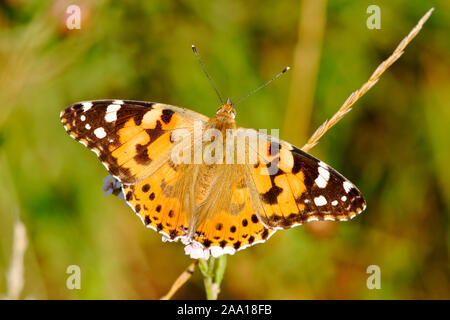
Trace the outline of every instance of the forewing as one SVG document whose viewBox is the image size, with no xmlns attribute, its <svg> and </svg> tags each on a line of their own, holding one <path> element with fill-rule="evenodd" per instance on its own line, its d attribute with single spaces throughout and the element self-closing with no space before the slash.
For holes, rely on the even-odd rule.
<svg viewBox="0 0 450 320">
<path fill-rule="evenodd" d="M 173 146 L 172 132 L 176 129 L 192 130 L 195 120 L 204 123 L 209 120 L 206 116 L 183 108 L 163 104 L 148 102 L 113 100 L 100 100 L 73 104 L 62 111 L 60 117 L 64 127 L 70 136 L 95 152 L 110 173 L 124 184 L 130 184 L 138 182 L 146 178 L 162 166 L 170 157 L 170 152 Z"/>
</svg>

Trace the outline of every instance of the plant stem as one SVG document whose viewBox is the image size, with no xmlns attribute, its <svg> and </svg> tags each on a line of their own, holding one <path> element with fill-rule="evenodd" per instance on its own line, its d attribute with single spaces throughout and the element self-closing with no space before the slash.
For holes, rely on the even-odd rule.
<svg viewBox="0 0 450 320">
<path fill-rule="evenodd" d="M 227 263 L 227 256 L 225 255 L 223 255 L 218 258 L 215 275 L 215 283 L 219 286 L 219 290 L 226 269 Z"/>
<path fill-rule="evenodd" d="M 205 288 L 206 296 L 208 300 L 217 300 L 218 296 L 220 292 L 220 286 L 225 272 L 227 260 L 227 255 L 223 255 L 218 258 L 210 257 L 208 262 L 202 259 L 199 259 L 199 268 L 204 278 L 204 284 Z"/>
</svg>

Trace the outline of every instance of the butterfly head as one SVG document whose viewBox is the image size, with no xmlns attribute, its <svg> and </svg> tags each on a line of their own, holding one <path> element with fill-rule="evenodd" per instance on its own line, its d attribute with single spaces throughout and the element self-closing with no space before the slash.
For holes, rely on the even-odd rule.
<svg viewBox="0 0 450 320">
<path fill-rule="evenodd" d="M 234 120 L 236 113 L 235 108 L 234 110 L 233 104 L 230 98 L 228 98 L 226 102 L 226 103 L 219 107 L 216 113 L 216 117 L 226 119 Z"/>
</svg>

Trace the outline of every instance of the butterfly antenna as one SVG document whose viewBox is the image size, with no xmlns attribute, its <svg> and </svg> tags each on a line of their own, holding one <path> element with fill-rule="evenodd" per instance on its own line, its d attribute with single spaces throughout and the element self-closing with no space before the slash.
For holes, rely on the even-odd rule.
<svg viewBox="0 0 450 320">
<path fill-rule="evenodd" d="M 264 84 L 257 88 L 252 91 L 245 96 L 241 98 L 235 103 L 233 104 L 235 105 L 241 101 L 245 99 L 254 93 L 265 87 L 273 81 L 289 70 L 290 70 L 290 67 L 288 66 L 270 80 Z"/>
<path fill-rule="evenodd" d="M 222 99 L 218 91 L 214 85 L 201 60 L 197 52 L 196 46 L 192 45 L 192 49 L 202 69 L 205 74 L 211 85 L 215 91 L 222 105 L 224 104 Z"/>
</svg>

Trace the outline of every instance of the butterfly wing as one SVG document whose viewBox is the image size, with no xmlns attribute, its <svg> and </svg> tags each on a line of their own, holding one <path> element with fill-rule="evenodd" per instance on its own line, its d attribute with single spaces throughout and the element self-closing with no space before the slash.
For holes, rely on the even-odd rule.
<svg viewBox="0 0 450 320">
<path fill-rule="evenodd" d="M 261 222 L 269 228 L 288 228 L 311 221 L 324 220 L 339 220 L 344 221 L 352 218 L 364 210 L 366 206 L 365 202 L 360 192 L 352 183 L 326 164 L 286 142 L 267 135 L 258 134 L 259 138 L 258 150 L 259 162 L 253 166 L 245 166 L 245 176 L 251 191 L 252 200 Z"/>
<path fill-rule="evenodd" d="M 217 183 L 204 203 L 193 211 L 190 195 L 192 183 L 193 173 L 200 165 L 182 165 L 176 166 L 168 162 L 146 179 L 135 184 L 122 186 L 127 201 L 146 226 L 164 235 L 165 239 L 173 241 L 181 237 L 186 244 L 194 242 L 201 245 L 201 249 L 198 249 L 197 255 L 191 254 L 193 258 L 205 257 L 204 252 L 209 250 L 212 255 L 216 257 L 225 253 L 232 254 L 236 251 L 267 240 L 275 230 L 265 227 L 259 220 L 253 208 L 249 190 L 244 179 L 242 165 L 224 165 L 218 171 Z M 189 235 L 190 227 L 195 227 L 193 234 Z"/>
<path fill-rule="evenodd" d="M 114 100 L 101 100 L 73 104 L 61 112 L 60 118 L 66 130 L 70 136 L 95 152 L 110 173 L 120 181 L 125 184 L 135 183 L 144 179 L 149 176 L 169 160 L 173 143 L 172 133 L 176 129 L 192 130 L 195 120 L 204 123 L 208 121 L 208 117 L 193 111 L 169 105 L 149 102 Z"/>
<path fill-rule="evenodd" d="M 234 164 L 236 165 L 223 165 L 221 171 L 222 177 L 218 181 L 209 198 L 204 204 L 199 213 L 203 210 L 210 213 L 197 227 L 194 239 L 210 250 L 211 254 L 216 257 L 224 253 L 232 254 L 236 251 L 267 240 L 275 230 L 268 228 L 261 223 L 256 214 L 252 203 L 251 194 L 244 177 L 244 165 Z"/>
<path fill-rule="evenodd" d="M 188 220 L 186 212 L 182 204 L 185 196 L 184 190 L 180 188 L 180 182 L 185 174 L 181 168 L 178 168 L 169 162 L 166 162 L 150 176 L 143 180 L 136 183 L 122 186 L 126 201 L 146 226 L 164 235 L 167 240 L 173 241 L 185 235 L 188 227 Z"/>
</svg>

